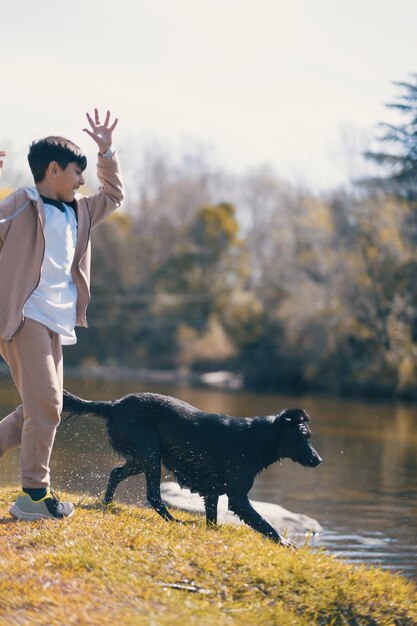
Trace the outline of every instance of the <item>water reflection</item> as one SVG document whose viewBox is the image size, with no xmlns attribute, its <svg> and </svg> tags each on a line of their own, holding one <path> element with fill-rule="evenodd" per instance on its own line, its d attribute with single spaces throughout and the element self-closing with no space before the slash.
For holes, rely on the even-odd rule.
<svg viewBox="0 0 417 626">
<path fill-rule="evenodd" d="M 304 468 L 288 460 L 267 469 L 255 482 L 251 497 L 280 504 L 291 510 L 304 513 L 319 520 L 326 531 L 312 542 L 347 560 L 366 562 L 401 572 L 417 580 L 416 534 L 417 530 L 417 407 L 397 404 L 358 402 L 312 396 L 297 398 L 274 395 L 195 389 L 184 386 L 143 386 L 132 383 L 118 383 L 66 380 L 68 388 L 85 397 L 103 399 L 117 397 L 132 391 L 155 391 L 177 396 L 205 410 L 236 415 L 253 415 L 270 414 L 289 406 L 303 406 L 312 417 L 313 444 L 324 460 L 323 466 L 313 469 Z M 108 445 L 104 424 L 100 419 L 92 417 L 65 422 L 59 429 L 52 464 L 55 489 L 68 489 L 99 496 L 105 489 L 109 471 L 118 461 Z M 142 502 L 144 498 L 144 482 L 142 477 L 131 477 L 118 488 L 117 499 L 131 502 Z M 19 484 L 18 453 L 14 452 L 0 460 L 0 485 Z M 4 378 L 0 383 L 0 419 L 17 404 L 17 396 L 10 382 Z"/>
</svg>

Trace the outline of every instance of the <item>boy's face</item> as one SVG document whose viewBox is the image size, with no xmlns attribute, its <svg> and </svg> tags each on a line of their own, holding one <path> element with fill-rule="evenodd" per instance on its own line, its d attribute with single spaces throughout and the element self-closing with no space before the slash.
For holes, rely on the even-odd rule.
<svg viewBox="0 0 417 626">
<path fill-rule="evenodd" d="M 74 198 L 75 194 L 80 186 L 84 184 L 83 172 L 79 165 L 74 162 L 70 162 L 64 170 L 55 162 L 49 166 L 51 166 L 52 177 L 50 181 L 53 185 L 54 190 L 56 195 L 56 199 L 66 202 L 71 202 Z"/>
</svg>

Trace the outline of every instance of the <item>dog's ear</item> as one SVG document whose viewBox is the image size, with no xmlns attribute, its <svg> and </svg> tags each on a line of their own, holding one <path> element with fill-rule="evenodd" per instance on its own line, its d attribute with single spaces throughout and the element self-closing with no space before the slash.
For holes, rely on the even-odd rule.
<svg viewBox="0 0 417 626">
<path fill-rule="evenodd" d="M 298 408 L 293 409 L 286 409 L 280 413 L 280 418 L 284 421 L 289 423 L 298 424 L 305 423 L 310 421 L 310 417 L 305 410 Z"/>
</svg>

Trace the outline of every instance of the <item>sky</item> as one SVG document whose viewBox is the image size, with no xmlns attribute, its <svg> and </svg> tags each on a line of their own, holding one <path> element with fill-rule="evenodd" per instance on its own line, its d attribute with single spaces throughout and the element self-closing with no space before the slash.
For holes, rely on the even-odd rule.
<svg viewBox="0 0 417 626">
<path fill-rule="evenodd" d="M 392 81 L 407 80 L 417 69 L 417 2 L 410 0 L 192 0 L 17 0 L 2 3 L 0 14 L 1 76 L 0 107 L 0 149 L 9 149 L 9 167 L 24 168 L 28 146 L 33 139 L 52 134 L 65 135 L 81 146 L 90 158 L 95 152 L 93 141 L 83 132 L 86 111 L 109 109 L 120 119 L 114 142 L 133 158 L 136 151 L 154 139 L 175 151 L 189 145 L 206 146 L 218 166 L 239 172 L 267 163 L 281 177 L 322 189 L 339 185 L 364 165 L 358 156 L 370 137 L 375 136 L 377 123 L 390 117 L 385 105 L 399 93 Z"/>
</svg>

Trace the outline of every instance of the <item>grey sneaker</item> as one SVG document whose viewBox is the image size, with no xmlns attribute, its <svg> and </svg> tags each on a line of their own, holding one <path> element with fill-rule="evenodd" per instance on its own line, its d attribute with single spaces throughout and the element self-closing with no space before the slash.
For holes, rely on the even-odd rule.
<svg viewBox="0 0 417 626">
<path fill-rule="evenodd" d="M 74 511 L 74 507 L 72 503 L 65 502 L 61 502 L 55 492 L 49 489 L 45 497 L 37 501 L 32 500 L 30 496 L 24 492 L 19 493 L 16 502 L 11 506 L 9 513 L 15 518 L 21 520 L 27 520 L 31 521 L 41 519 L 60 519 L 73 516 Z"/>
</svg>

